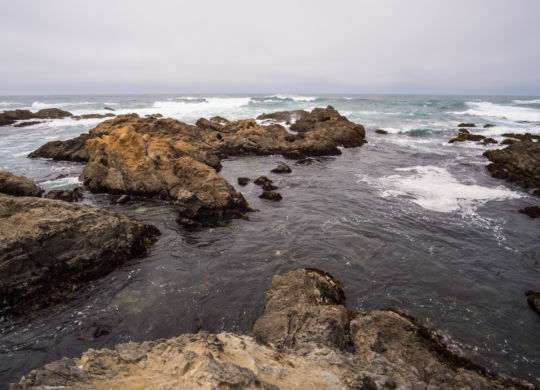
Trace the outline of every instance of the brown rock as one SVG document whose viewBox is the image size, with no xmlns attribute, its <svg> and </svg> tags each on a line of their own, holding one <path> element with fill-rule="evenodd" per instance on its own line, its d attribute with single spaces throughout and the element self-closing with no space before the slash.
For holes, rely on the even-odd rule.
<svg viewBox="0 0 540 390">
<path fill-rule="evenodd" d="M 375 130 L 375 133 L 379 134 L 384 135 L 388 134 L 388 131 L 382 129 L 379 129 Z"/>
<path fill-rule="evenodd" d="M 20 128 L 23 127 L 27 127 L 35 125 L 41 123 L 41 121 L 26 121 L 24 122 L 20 122 L 14 125 L 14 127 Z"/>
<path fill-rule="evenodd" d="M 280 174 L 291 173 L 292 171 L 292 169 L 287 165 L 283 163 L 279 163 L 277 167 L 271 170 L 272 173 Z"/>
<path fill-rule="evenodd" d="M 29 196 L 40 197 L 44 190 L 36 183 L 30 179 L 23 176 L 16 176 L 9 172 L 0 171 L 0 193 L 16 196 Z"/>
<path fill-rule="evenodd" d="M 43 198 L 61 200 L 68 202 L 78 202 L 83 200 L 83 196 L 82 187 L 78 187 L 72 190 L 53 190 L 47 193 Z"/>
<path fill-rule="evenodd" d="M 540 314 L 540 292 L 528 291 L 525 294 L 527 298 L 527 301 L 531 308 L 539 314 Z"/>
<path fill-rule="evenodd" d="M 254 182 L 254 184 L 259 185 L 265 185 L 263 184 L 268 183 L 270 184 L 274 182 L 266 176 L 259 176 Z"/>
<path fill-rule="evenodd" d="M 282 198 L 281 194 L 269 190 L 265 190 L 259 197 L 260 198 L 274 201 L 278 201 L 282 200 Z"/>
<path fill-rule="evenodd" d="M 477 126 L 473 123 L 462 123 L 458 124 L 458 127 L 475 127 Z"/>
<path fill-rule="evenodd" d="M 246 177 L 238 177 L 237 181 L 239 185 L 243 186 L 247 185 L 250 181 L 250 179 Z"/>
</svg>

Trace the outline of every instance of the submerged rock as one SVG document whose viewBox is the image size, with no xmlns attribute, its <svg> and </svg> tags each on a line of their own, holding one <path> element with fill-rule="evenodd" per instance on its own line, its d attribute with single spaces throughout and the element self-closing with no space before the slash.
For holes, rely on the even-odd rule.
<svg viewBox="0 0 540 390">
<path fill-rule="evenodd" d="M 91 119 L 100 119 L 114 117 L 115 115 L 116 114 L 108 113 L 106 114 L 86 114 L 77 116 L 73 116 L 72 119 L 76 120 Z"/>
<path fill-rule="evenodd" d="M 531 140 L 540 140 L 540 135 L 534 135 L 530 133 L 521 134 L 517 133 L 503 133 L 502 136 L 515 139 L 522 141 Z"/>
<path fill-rule="evenodd" d="M 531 308 L 539 314 L 540 314 L 540 292 L 528 291 L 525 294 L 527 298 L 527 301 Z"/>
<path fill-rule="evenodd" d="M 379 129 L 375 130 L 375 133 L 379 134 L 384 135 L 388 134 L 388 131 L 382 129 Z"/>
<path fill-rule="evenodd" d="M 61 200 L 68 202 L 78 202 L 83 200 L 83 196 L 82 187 L 78 187 L 72 190 L 53 190 L 47 193 L 43 198 Z"/>
<path fill-rule="evenodd" d="M 536 206 L 529 206 L 519 210 L 519 212 L 527 215 L 532 218 L 536 218 L 540 217 L 540 207 Z"/>
<path fill-rule="evenodd" d="M 23 127 L 27 127 L 42 123 L 41 121 L 26 121 L 24 122 L 20 122 L 14 125 L 14 127 L 20 128 Z"/>
<path fill-rule="evenodd" d="M 477 126 L 473 123 L 461 123 L 456 127 L 475 127 Z"/>
<path fill-rule="evenodd" d="M 489 128 L 496 127 L 496 125 L 490 124 L 486 124 L 482 127 L 485 128 Z"/>
<path fill-rule="evenodd" d="M 486 139 L 486 137 L 482 135 L 476 134 L 471 134 L 468 130 L 464 129 L 458 129 L 459 133 L 457 137 L 453 138 L 448 141 L 450 143 L 460 142 L 471 141 L 482 141 Z"/>
<path fill-rule="evenodd" d="M 488 165 L 488 169 L 492 176 L 497 178 L 506 180 L 528 189 L 540 189 L 540 143 L 529 140 L 510 145 L 503 149 L 490 150 L 483 153 L 492 163 Z"/>
<path fill-rule="evenodd" d="M 0 171 L 0 193 L 16 196 L 27 196 L 40 197 L 44 191 L 42 187 L 30 179 L 23 176 L 18 176 L 14 175 L 10 172 Z"/>
<path fill-rule="evenodd" d="M 270 190 L 264 190 L 262 194 L 258 197 L 260 198 L 274 201 L 278 201 L 282 200 L 282 198 L 281 194 L 278 193 Z"/>
<path fill-rule="evenodd" d="M 392 311 L 375 311 L 365 314 L 353 314 L 344 307 L 345 297 L 338 280 L 325 272 L 313 269 L 302 269 L 274 276 L 267 295 L 264 313 L 256 322 L 253 331 L 255 337 L 224 332 L 216 335 L 206 333 L 186 334 L 175 338 L 116 345 L 113 349 L 89 350 L 79 359 L 64 358 L 32 371 L 11 387 L 12 390 L 33 390 L 60 387 L 78 390 L 107 388 L 120 389 L 342 389 L 506 389 L 533 388 L 523 384 L 499 380 L 486 370 L 470 361 L 454 354 L 446 348 L 440 337 L 420 325 L 413 319 Z"/>
<path fill-rule="evenodd" d="M 63 300 L 88 280 L 99 277 L 108 273 L 130 258 L 142 255 L 154 241 L 159 232 L 155 227 L 143 224 L 125 216 L 83 205 L 76 205 L 61 201 L 29 197 L 14 197 L 0 194 L 0 312 L 17 314 L 31 311 Z"/>
<path fill-rule="evenodd" d="M 292 171 L 292 170 L 288 165 L 283 163 L 279 163 L 277 167 L 271 170 L 272 173 L 281 174 L 287 173 L 291 173 Z"/>
</svg>

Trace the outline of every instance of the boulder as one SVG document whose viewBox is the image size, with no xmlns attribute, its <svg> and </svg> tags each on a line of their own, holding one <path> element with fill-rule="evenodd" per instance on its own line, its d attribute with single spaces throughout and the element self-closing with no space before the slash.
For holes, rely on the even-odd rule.
<svg viewBox="0 0 540 390">
<path fill-rule="evenodd" d="M 540 217 L 540 207 L 536 206 L 529 206 L 519 210 L 519 212 L 529 216 L 531 218 L 536 218 Z"/>
<path fill-rule="evenodd" d="M 462 123 L 458 124 L 458 127 L 475 127 L 477 126 L 473 123 Z"/>
<path fill-rule="evenodd" d="M 29 196 L 40 197 L 43 192 L 44 192 L 43 188 L 33 181 L 23 176 L 18 176 L 14 175 L 10 172 L 0 171 L 0 193 L 16 196 Z"/>
<path fill-rule="evenodd" d="M 379 134 L 384 135 L 388 134 L 388 131 L 382 129 L 379 129 L 375 130 L 375 133 Z"/>
<path fill-rule="evenodd" d="M 540 188 L 540 143 L 528 139 L 521 142 L 510 145 L 503 149 L 490 150 L 483 153 L 492 163 L 488 165 L 488 169 L 492 176 L 501 179 L 509 181 L 527 189 L 536 189 Z"/>
<path fill-rule="evenodd" d="M 520 142 L 515 139 L 507 138 L 502 141 L 501 140 L 501 145 L 509 145 L 514 144 L 518 142 Z"/>
<path fill-rule="evenodd" d="M 33 118 L 48 119 L 57 119 L 69 117 L 73 116 L 73 114 L 67 111 L 56 108 L 46 108 L 48 109 L 44 109 L 40 110 L 34 114 L 33 113 Z"/>
<path fill-rule="evenodd" d="M 482 143 L 483 144 L 498 144 L 498 140 L 497 142 L 494 138 L 488 137 L 489 138 L 485 138 L 481 141 Z"/>
<path fill-rule="evenodd" d="M 242 186 L 243 186 L 247 185 L 250 181 L 250 179 L 246 177 L 238 177 L 237 180 L 238 184 Z"/>
<path fill-rule="evenodd" d="M 270 190 L 264 190 L 262 194 L 259 197 L 259 198 L 264 199 L 275 201 L 279 201 L 283 199 L 282 198 L 281 194 L 274 192 Z"/>
<path fill-rule="evenodd" d="M 292 171 L 292 170 L 288 165 L 283 163 L 279 163 L 277 167 L 271 170 L 272 173 L 280 174 L 291 173 Z"/>
<path fill-rule="evenodd" d="M 83 194 L 82 187 L 78 187 L 72 190 L 53 190 L 47 193 L 43 198 L 61 200 L 68 202 L 78 202 L 83 200 Z"/>
<path fill-rule="evenodd" d="M 85 162 L 89 160 L 88 152 L 85 146 L 86 140 L 90 138 L 89 134 L 81 134 L 80 136 L 66 141 L 52 141 L 43 145 L 28 155 L 29 158 L 51 158 L 54 160 L 61 160 L 68 161 Z"/>
<path fill-rule="evenodd" d="M 125 216 L 108 212 L 89 206 L 72 204 L 62 201 L 29 197 L 0 196 L 0 312 L 18 314 L 27 312 L 62 301 L 88 280 L 99 277 L 108 273 L 130 258 L 142 255 L 155 240 L 160 231 L 150 225 L 146 225 Z"/>
<path fill-rule="evenodd" d="M 263 183 L 262 187 L 264 191 L 273 191 L 279 188 L 271 183 L 273 182 L 268 182 L 268 181 L 264 183 Z"/>
<path fill-rule="evenodd" d="M 540 314 L 540 292 L 528 291 L 525 294 L 527 298 L 527 301 L 531 308 L 539 314 Z"/>
<path fill-rule="evenodd" d="M 104 110 L 114 111 L 116 110 L 110 107 L 106 107 L 108 106 L 104 107 Z"/>
<path fill-rule="evenodd" d="M 97 389 L 273 389 L 478 389 L 533 389 L 532 385 L 497 378 L 490 372 L 468 360 L 449 351 L 440 337 L 422 326 L 413 318 L 388 310 L 354 314 L 344 307 L 345 296 L 338 280 L 323 271 L 312 269 L 301 269 L 273 277 L 267 296 L 263 315 L 256 322 L 253 329 L 254 337 L 224 332 L 215 335 L 204 332 L 183 335 L 169 339 L 122 344 L 110 349 L 88 350 L 80 358 L 72 359 L 65 358 L 48 364 L 25 375 L 18 384 L 12 384 L 11 390 L 35 390 L 49 388 L 68 388 L 76 390 Z M 99 327 L 91 327 L 89 338 L 93 338 Z"/>
<path fill-rule="evenodd" d="M 274 182 L 266 176 L 261 176 L 256 179 L 255 178 L 254 184 L 259 185 L 265 185 L 266 183 L 271 184 Z"/>
</svg>

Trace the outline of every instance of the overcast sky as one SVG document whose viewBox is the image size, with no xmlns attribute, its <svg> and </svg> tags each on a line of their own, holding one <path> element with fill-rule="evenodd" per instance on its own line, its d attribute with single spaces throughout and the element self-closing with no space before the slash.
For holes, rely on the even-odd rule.
<svg viewBox="0 0 540 390">
<path fill-rule="evenodd" d="M 183 0 L 0 0 L 0 94 L 65 93 L 207 93 L 275 92 L 292 93 L 312 92 L 345 93 L 423 93 L 540 95 L 540 0 L 337 0 L 331 1 Z"/>
</svg>

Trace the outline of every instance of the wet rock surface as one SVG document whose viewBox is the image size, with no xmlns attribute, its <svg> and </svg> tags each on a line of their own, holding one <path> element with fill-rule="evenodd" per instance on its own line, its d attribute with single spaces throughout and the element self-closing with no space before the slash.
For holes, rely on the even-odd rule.
<svg viewBox="0 0 540 390">
<path fill-rule="evenodd" d="M 68 202 L 78 202 L 83 200 L 83 194 L 82 187 L 78 187 L 72 190 L 53 190 L 47 193 L 43 198 L 61 200 Z"/>
<path fill-rule="evenodd" d="M 243 217 L 250 209 L 242 195 L 230 184 L 217 173 L 221 169 L 220 159 L 232 156 L 255 154 L 260 155 L 281 154 L 287 157 L 299 158 L 311 155 L 340 155 L 338 146 L 353 147 L 365 144 L 365 132 L 363 126 L 352 123 L 330 106 L 313 110 L 302 117 L 302 134 L 292 135 L 279 125 L 261 126 L 253 119 L 225 122 L 224 118 L 209 120 L 202 118 L 193 126 L 171 119 L 160 119 L 155 117 L 141 118 L 136 114 L 122 115 L 102 123 L 88 133 L 71 140 L 49 142 L 30 154 L 29 157 L 46 157 L 58 160 L 83 161 L 88 162 L 81 177 L 90 191 L 156 197 L 173 201 L 184 225 L 190 221 L 204 225 L 211 225 L 222 219 Z"/>
<path fill-rule="evenodd" d="M 238 184 L 242 186 L 243 186 L 247 185 L 250 181 L 250 179 L 246 177 L 238 177 L 237 180 Z"/>
<path fill-rule="evenodd" d="M 374 133 L 384 135 L 388 134 L 388 131 L 387 131 L 383 129 L 378 129 L 374 131 L 376 132 Z"/>
<path fill-rule="evenodd" d="M 62 201 L 29 197 L 0 196 L 0 312 L 17 314 L 24 313 L 62 301 L 86 281 L 106 274 L 130 258 L 142 255 L 154 241 L 159 231 L 151 225 L 145 225 L 125 216 L 108 212 L 89 206 L 72 204 Z"/>
<path fill-rule="evenodd" d="M 291 173 L 292 171 L 292 170 L 288 165 L 283 163 L 279 163 L 277 167 L 271 170 L 272 173 L 281 174 Z"/>
<path fill-rule="evenodd" d="M 39 119 L 58 119 L 72 116 L 72 113 L 56 108 L 49 108 L 40 110 L 34 113 L 29 110 L 10 110 L 0 113 L 0 126 L 4 126 L 16 124 L 15 123 L 20 120 Z"/>
<path fill-rule="evenodd" d="M 23 176 L 17 176 L 9 172 L 0 171 L 0 193 L 16 196 L 29 196 L 40 197 L 43 192 L 44 192 L 43 188 L 33 181 Z"/>
<path fill-rule="evenodd" d="M 499 380 L 486 370 L 450 352 L 439 337 L 406 316 L 392 311 L 375 311 L 365 314 L 353 314 L 345 308 L 343 291 L 335 278 L 325 272 L 313 269 L 301 269 L 274 277 L 267 295 L 264 313 L 256 322 L 253 331 L 254 337 L 223 332 L 216 335 L 206 333 L 186 334 L 175 338 L 117 345 L 114 349 L 89 350 L 79 359 L 62 359 L 32 371 L 11 387 L 12 390 L 58 388 L 83 389 L 171 389 L 175 388 L 196 389 L 416 389 L 508 389 L 531 388 L 525 384 Z M 92 327 L 89 338 L 96 336 Z"/>
<path fill-rule="evenodd" d="M 536 190 L 540 188 L 540 143 L 527 139 L 524 141 L 510 145 L 503 149 L 490 150 L 483 153 L 492 163 L 488 165 L 488 169 L 492 176 L 501 179 L 514 183 L 524 188 Z"/>
<path fill-rule="evenodd" d="M 259 197 L 259 198 L 274 201 L 278 201 L 282 200 L 282 198 L 281 194 L 278 193 L 271 190 L 264 190 L 262 194 Z"/>
<path fill-rule="evenodd" d="M 527 291 L 525 294 L 527 298 L 527 301 L 530 307 L 539 314 L 540 314 L 540 292 L 531 291 Z"/>
<path fill-rule="evenodd" d="M 478 134 L 472 134 L 466 129 L 459 129 L 458 131 L 459 133 L 457 137 L 453 138 L 448 141 L 450 143 L 470 141 L 477 142 L 481 142 L 484 144 L 495 143 L 496 145 L 497 141 L 495 139 L 486 137 L 482 135 Z"/>
<path fill-rule="evenodd" d="M 540 217 L 540 207 L 536 206 L 529 206 L 519 210 L 519 212 L 529 216 L 531 218 L 536 218 Z"/>
</svg>

